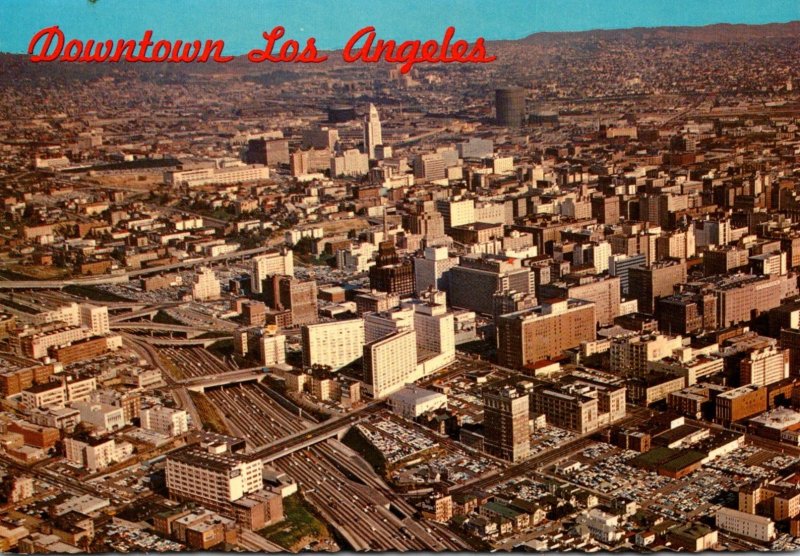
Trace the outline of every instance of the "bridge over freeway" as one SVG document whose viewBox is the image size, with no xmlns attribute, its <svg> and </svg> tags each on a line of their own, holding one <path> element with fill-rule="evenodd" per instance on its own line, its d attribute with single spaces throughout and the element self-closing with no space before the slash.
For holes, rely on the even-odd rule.
<svg viewBox="0 0 800 556">
<path fill-rule="evenodd" d="M 189 267 L 206 265 L 229 260 L 242 258 L 273 250 L 273 247 L 264 246 L 256 248 L 238 251 L 210 257 L 190 259 L 170 264 L 129 271 L 122 273 L 62 280 L 0 280 L 0 290 L 9 289 L 61 289 L 68 286 L 88 286 L 127 283 L 132 279 L 151 274 L 155 274 Z"/>
<path fill-rule="evenodd" d="M 194 327 L 182 325 L 178 325 L 148 322 L 114 322 L 110 324 L 110 328 L 116 330 L 133 330 L 161 332 L 178 335 L 183 335 L 186 339 L 191 339 L 208 332 L 218 331 L 212 327 Z"/>
<path fill-rule="evenodd" d="M 226 335 L 224 336 L 218 336 L 211 338 L 176 339 L 168 338 L 162 338 L 142 336 L 138 337 L 143 341 L 154 346 L 173 347 L 192 347 L 201 346 L 206 348 L 221 340 L 232 339 L 233 335 Z"/>
<path fill-rule="evenodd" d="M 254 381 L 259 382 L 264 379 L 265 374 L 262 367 L 256 367 L 254 368 L 244 369 L 222 373 L 197 377 L 193 377 L 176 381 L 181 385 L 185 386 L 189 390 L 197 392 L 204 392 L 206 388 L 211 388 L 230 384 Z"/>
<path fill-rule="evenodd" d="M 252 453 L 251 457 L 258 458 L 267 463 L 306 448 L 333 437 L 340 437 L 353 425 L 361 419 L 382 409 L 383 401 L 374 401 L 344 416 L 333 418 L 316 426 L 283 438 L 264 446 Z"/>
</svg>

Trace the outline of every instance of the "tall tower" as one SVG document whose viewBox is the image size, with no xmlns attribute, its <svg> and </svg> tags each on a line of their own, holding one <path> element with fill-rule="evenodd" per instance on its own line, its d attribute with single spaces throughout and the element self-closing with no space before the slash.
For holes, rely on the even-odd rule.
<svg viewBox="0 0 800 556">
<path fill-rule="evenodd" d="M 496 123 L 502 126 L 511 127 L 520 127 L 524 124 L 526 108 L 525 104 L 526 92 L 524 88 L 503 88 L 495 90 Z"/>
<path fill-rule="evenodd" d="M 508 461 L 517 462 L 528 456 L 530 451 L 529 408 L 529 395 L 524 389 L 506 386 L 496 390 L 491 390 L 483 392 L 484 410 L 484 426 L 485 448 L 488 453 Z"/>
<path fill-rule="evenodd" d="M 365 150 L 368 155 L 369 159 L 375 159 L 375 147 L 382 144 L 382 137 L 381 124 L 377 110 L 374 104 L 370 103 L 368 113 L 365 118 L 364 123 L 364 140 Z"/>
</svg>

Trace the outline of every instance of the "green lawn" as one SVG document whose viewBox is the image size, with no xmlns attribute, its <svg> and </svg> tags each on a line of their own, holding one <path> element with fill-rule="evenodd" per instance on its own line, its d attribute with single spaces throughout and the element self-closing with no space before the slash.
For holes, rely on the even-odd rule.
<svg viewBox="0 0 800 556">
<path fill-rule="evenodd" d="M 258 534 L 290 551 L 298 551 L 313 540 L 330 537 L 326 524 L 315 516 L 311 509 L 298 493 L 283 499 L 285 520 L 263 529 Z"/>
</svg>

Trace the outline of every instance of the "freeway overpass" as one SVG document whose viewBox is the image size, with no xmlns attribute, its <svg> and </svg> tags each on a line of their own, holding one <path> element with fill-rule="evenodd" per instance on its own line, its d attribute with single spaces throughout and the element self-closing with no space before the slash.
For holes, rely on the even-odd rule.
<svg viewBox="0 0 800 556">
<path fill-rule="evenodd" d="M 253 369 L 246 369 L 234 371 L 179 380 L 178 383 L 184 386 L 189 390 L 197 392 L 204 392 L 206 388 L 211 388 L 230 384 L 254 381 L 259 382 L 264 378 L 265 374 L 260 366 Z"/>
<path fill-rule="evenodd" d="M 151 337 L 141 336 L 140 339 L 144 342 L 154 346 L 169 347 L 194 347 L 201 346 L 206 348 L 221 340 L 231 339 L 232 335 L 228 336 L 220 336 L 212 338 L 177 339 Z"/>
<path fill-rule="evenodd" d="M 161 332 L 178 335 L 182 335 L 187 339 L 191 339 L 211 331 L 218 331 L 212 327 L 198 327 L 179 325 L 148 322 L 112 322 L 109 327 L 114 330 L 137 330 L 144 331 Z"/>
<path fill-rule="evenodd" d="M 131 311 L 117 314 L 110 316 L 110 322 L 119 322 L 144 317 L 152 318 L 160 310 L 179 306 L 183 304 L 179 302 L 170 302 L 168 303 L 162 303 L 154 305 L 150 305 L 140 304 L 138 308 Z M 110 310 L 116 308 L 109 305 Z"/>
<path fill-rule="evenodd" d="M 374 413 L 383 408 L 383 401 L 374 401 L 344 416 L 333 418 L 314 427 L 309 428 L 274 442 L 263 447 L 251 454 L 252 457 L 258 458 L 267 463 L 316 444 L 333 437 L 337 437 L 344 434 L 349 428 L 363 417 Z"/>
<path fill-rule="evenodd" d="M 251 256 L 274 250 L 273 247 L 264 246 L 256 248 L 232 252 L 212 257 L 192 259 L 170 264 L 135 270 L 117 274 L 96 276 L 63 280 L 0 280 L 0 290 L 7 289 L 59 289 L 69 286 L 89 286 L 128 283 L 131 279 L 150 274 L 156 274 L 189 267 L 206 265 L 229 260 Z"/>
</svg>

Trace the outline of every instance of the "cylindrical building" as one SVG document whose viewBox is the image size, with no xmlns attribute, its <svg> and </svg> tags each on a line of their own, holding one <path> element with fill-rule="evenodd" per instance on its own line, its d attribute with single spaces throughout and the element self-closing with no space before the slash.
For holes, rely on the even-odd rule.
<svg viewBox="0 0 800 556">
<path fill-rule="evenodd" d="M 502 88 L 495 91 L 496 116 L 496 120 L 499 125 L 510 127 L 518 127 L 522 126 L 525 120 L 525 101 L 526 93 L 524 88 Z"/>
</svg>

